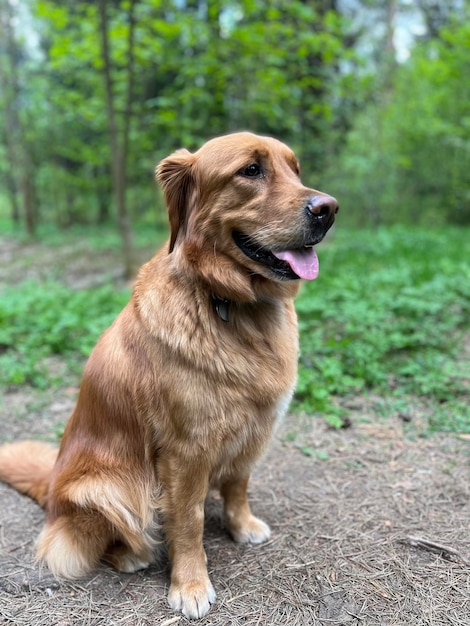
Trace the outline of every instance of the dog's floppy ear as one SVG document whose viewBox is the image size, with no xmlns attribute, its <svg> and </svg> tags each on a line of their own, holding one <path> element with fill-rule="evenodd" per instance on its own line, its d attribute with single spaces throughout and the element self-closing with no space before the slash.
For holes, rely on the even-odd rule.
<svg viewBox="0 0 470 626">
<path fill-rule="evenodd" d="M 156 178 L 162 187 L 168 211 L 170 226 L 170 236 L 169 253 L 173 250 L 179 231 L 185 228 L 188 216 L 188 205 L 193 199 L 193 191 L 195 187 L 193 173 L 194 155 L 185 149 L 180 149 L 160 162 L 156 169 Z"/>
</svg>

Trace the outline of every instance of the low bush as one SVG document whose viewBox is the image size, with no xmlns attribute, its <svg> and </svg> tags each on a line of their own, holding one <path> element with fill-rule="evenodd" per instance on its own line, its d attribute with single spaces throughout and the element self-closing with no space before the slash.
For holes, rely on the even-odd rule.
<svg viewBox="0 0 470 626">
<path fill-rule="evenodd" d="M 130 296 L 127 290 L 115 292 L 111 286 L 77 291 L 56 282 L 46 282 L 27 281 L 7 288 L 0 294 L 0 383 L 7 385 L 16 385 L 26 383 L 41 387 L 54 382 L 48 374 L 45 359 L 52 355 L 76 356 L 81 364 L 84 356 L 88 355 L 102 331 L 110 324 Z"/>
<path fill-rule="evenodd" d="M 338 232 L 333 241 L 320 250 L 320 277 L 316 282 L 305 284 L 297 303 L 301 336 L 301 350 L 297 404 L 308 412 L 325 413 L 332 424 L 341 424 L 341 410 L 332 405 L 332 397 L 368 392 L 398 396 L 408 394 L 433 400 L 440 409 L 433 427 L 441 429 L 470 430 L 470 412 L 468 405 L 470 366 L 462 354 L 462 344 L 470 326 L 470 238 L 467 230 L 449 228 L 437 231 L 396 227 L 374 231 Z"/>
</svg>

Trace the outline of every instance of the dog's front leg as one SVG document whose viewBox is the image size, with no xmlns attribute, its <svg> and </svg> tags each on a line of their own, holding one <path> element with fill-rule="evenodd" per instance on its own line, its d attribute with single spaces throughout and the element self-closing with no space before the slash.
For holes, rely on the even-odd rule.
<svg viewBox="0 0 470 626">
<path fill-rule="evenodd" d="M 184 615 L 191 619 L 201 618 L 208 613 L 211 604 L 215 601 L 216 595 L 208 575 L 206 564 L 207 560 L 203 545 L 204 504 L 208 489 L 208 474 L 203 468 L 181 461 L 181 463 L 170 463 L 165 467 L 160 467 L 161 471 L 166 535 L 169 546 L 169 554 L 171 562 L 171 583 L 168 596 L 169 605 L 175 610 L 181 610 Z"/>
<path fill-rule="evenodd" d="M 236 477 L 224 482 L 221 487 L 221 494 L 224 499 L 224 510 L 225 522 L 235 541 L 242 543 L 251 543 L 256 544 L 261 543 L 269 539 L 271 532 L 269 526 L 264 522 L 252 514 L 250 508 L 247 496 L 248 477 Z"/>
</svg>

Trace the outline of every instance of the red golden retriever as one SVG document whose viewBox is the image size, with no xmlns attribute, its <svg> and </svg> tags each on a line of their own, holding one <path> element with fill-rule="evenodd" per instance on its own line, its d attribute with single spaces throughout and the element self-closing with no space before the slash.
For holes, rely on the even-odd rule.
<svg viewBox="0 0 470 626">
<path fill-rule="evenodd" d="M 125 573 L 146 567 L 152 560 L 157 523 L 162 524 L 172 567 L 168 603 L 189 618 L 201 618 L 217 597 L 207 572 L 203 543 L 204 503 L 210 486 L 219 488 L 223 499 L 226 526 L 236 542 L 261 543 L 270 537 L 269 526 L 252 514 L 246 495 L 251 468 L 267 445 L 274 426 L 287 409 L 296 381 L 298 334 L 293 301 L 301 279 L 314 280 L 319 270 L 314 245 L 321 241 L 333 223 L 338 206 L 334 198 L 301 184 L 297 159 L 289 147 L 274 139 L 243 132 L 212 139 L 194 153 L 179 150 L 161 162 L 155 172 L 164 192 L 171 228 L 169 241 L 140 271 L 129 303 L 98 342 L 86 365 L 77 404 L 66 428 L 59 451 L 39 441 L 4 444 L 0 449 L 0 478 L 37 500 L 47 511 L 46 523 L 38 541 L 37 554 L 58 578 L 76 578 L 85 575 L 103 559 Z"/>
</svg>

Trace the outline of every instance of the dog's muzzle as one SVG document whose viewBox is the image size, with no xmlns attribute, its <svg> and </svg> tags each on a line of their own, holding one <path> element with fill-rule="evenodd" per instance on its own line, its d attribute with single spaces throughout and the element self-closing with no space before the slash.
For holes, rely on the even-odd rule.
<svg viewBox="0 0 470 626">
<path fill-rule="evenodd" d="M 303 207 L 304 215 L 304 233 L 301 241 L 288 248 L 274 247 L 269 249 L 259 244 L 253 237 L 236 230 L 232 234 L 234 241 L 241 251 L 253 261 L 268 267 L 277 278 L 283 280 L 295 280 L 300 279 L 313 280 L 317 277 L 319 268 L 318 259 L 313 246 L 320 242 L 334 222 L 335 216 L 339 209 L 338 204 L 335 198 L 326 194 L 311 195 Z"/>
</svg>

